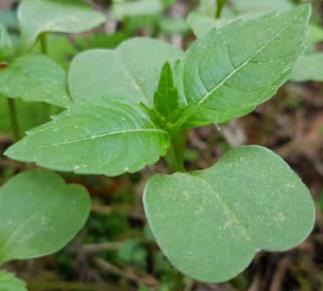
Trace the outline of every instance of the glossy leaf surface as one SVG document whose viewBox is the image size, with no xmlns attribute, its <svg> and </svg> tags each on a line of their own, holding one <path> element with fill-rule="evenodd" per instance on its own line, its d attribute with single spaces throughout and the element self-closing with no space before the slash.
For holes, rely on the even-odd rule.
<svg viewBox="0 0 323 291">
<path fill-rule="evenodd" d="M 0 94 L 6 97 L 13 98 L 20 98 L 26 101 L 33 101 L 44 102 L 62 107 L 66 107 L 72 103 L 67 91 L 67 77 L 65 71 L 51 59 L 43 55 L 26 55 L 18 58 L 9 64 L 7 68 L 0 70 Z"/>
<path fill-rule="evenodd" d="M 56 174 L 49 172 L 45 172 L 38 170 L 32 170 L 17 175 L 0 188 L 0 263 L 17 259 L 28 259 L 47 255 L 56 252 L 67 244 L 76 234 L 84 224 L 88 216 L 90 208 L 90 200 L 86 191 L 83 187 L 75 185 L 66 185 L 62 178 Z"/>
<path fill-rule="evenodd" d="M 141 169 L 146 165 L 156 163 L 159 158 L 165 154 L 169 144 L 168 133 L 154 124 L 150 119 L 148 114 L 139 106 L 131 106 L 115 102 L 104 106 L 92 105 L 87 104 L 73 107 L 59 115 L 55 116 L 52 121 L 28 132 L 25 138 L 8 149 L 5 154 L 14 159 L 33 162 L 45 167 L 61 171 L 72 171 L 76 173 L 93 174 L 104 174 L 110 176 L 120 175 L 124 172 L 135 172 Z"/>
<path fill-rule="evenodd" d="M 18 10 L 18 16 L 24 40 L 28 46 L 32 45 L 36 40 L 39 35 L 44 32 L 80 33 L 91 29 L 101 24 L 105 21 L 105 16 L 99 12 L 95 11 L 83 0 L 22 0 Z"/>
<path fill-rule="evenodd" d="M 212 167 L 206 170 L 190 173 L 177 173 L 171 176 L 154 175 L 148 183 L 144 197 L 145 210 L 150 225 L 156 239 L 165 254 L 176 268 L 196 279 L 209 282 L 218 282 L 225 281 L 235 276 L 248 266 L 255 254 L 261 249 L 271 251 L 282 251 L 294 247 L 305 239 L 313 227 L 315 218 L 313 203 L 309 192 L 299 178 L 281 158 L 267 149 L 256 146 L 246 146 L 228 152 Z"/>
<path fill-rule="evenodd" d="M 98 49 L 85 52 L 78 55 L 73 61 L 71 65 L 69 77 L 69 87 L 73 98 L 76 103 L 92 103 L 99 104 L 115 100 L 123 101 L 127 103 L 144 103 L 148 105 L 153 105 L 153 97 L 158 84 L 161 69 L 165 62 L 173 62 L 182 57 L 183 53 L 179 50 L 164 42 L 157 40 L 146 38 L 134 38 L 122 43 L 117 49 L 111 50 Z"/>
<path fill-rule="evenodd" d="M 206 124 L 213 122 L 222 123 L 250 112 L 259 104 L 264 102 L 273 96 L 278 88 L 286 81 L 291 70 L 298 57 L 304 50 L 304 39 L 310 13 L 310 5 L 303 5 L 280 14 L 271 14 L 254 19 L 237 21 L 217 30 L 213 30 L 206 36 L 190 47 L 185 56 L 184 63 L 184 88 L 189 104 L 195 107 L 194 111 L 190 108 L 185 126 L 189 127 Z"/>
</svg>

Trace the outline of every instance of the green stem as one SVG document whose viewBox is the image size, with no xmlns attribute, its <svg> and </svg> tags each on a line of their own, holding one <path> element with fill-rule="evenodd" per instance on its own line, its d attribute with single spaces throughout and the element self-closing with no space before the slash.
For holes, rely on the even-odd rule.
<svg viewBox="0 0 323 291">
<path fill-rule="evenodd" d="M 167 160 L 172 171 L 177 172 L 186 172 L 184 164 L 183 153 L 187 138 L 187 132 L 181 130 L 177 128 L 169 128 L 169 132 L 171 137 L 171 147 L 169 151 L 167 156 Z M 185 289 L 185 279 L 184 275 L 175 269 L 174 270 L 174 285 L 172 290 L 176 291 Z"/>
<path fill-rule="evenodd" d="M 218 19 L 220 18 L 225 4 L 226 2 L 226 0 L 217 0 L 217 5 L 215 13 L 215 18 Z"/>
<path fill-rule="evenodd" d="M 39 38 L 40 42 L 40 45 L 42 54 L 43 54 L 47 55 L 48 53 L 48 48 L 47 37 L 46 33 L 42 33 Z"/>
<path fill-rule="evenodd" d="M 47 55 L 48 53 L 48 45 L 47 34 L 44 32 L 40 34 L 39 39 L 40 43 L 41 51 L 42 54 Z M 51 106 L 49 104 L 45 103 L 44 102 L 43 108 L 43 112 L 46 118 L 49 116 L 50 116 Z"/>
<path fill-rule="evenodd" d="M 176 172 L 185 172 L 184 162 L 183 157 L 184 145 L 186 141 L 186 134 L 177 129 L 171 129 L 169 130 L 171 137 L 171 147 L 168 154 L 168 159 L 171 169 Z"/>
<path fill-rule="evenodd" d="M 12 132 L 14 136 L 15 140 L 19 140 L 21 136 L 20 134 L 19 121 L 18 123 L 17 112 L 15 102 L 13 99 L 9 98 L 8 99 L 8 105 L 11 122 Z"/>
</svg>

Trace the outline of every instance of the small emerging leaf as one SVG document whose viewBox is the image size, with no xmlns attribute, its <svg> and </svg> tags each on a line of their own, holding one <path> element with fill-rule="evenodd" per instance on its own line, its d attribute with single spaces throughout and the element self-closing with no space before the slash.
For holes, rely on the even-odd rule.
<svg viewBox="0 0 323 291">
<path fill-rule="evenodd" d="M 144 199 L 145 212 L 154 235 L 161 248 L 173 265 L 186 274 L 198 280 L 209 282 L 221 282 L 230 279 L 246 268 L 256 253 L 261 249 L 271 251 L 281 251 L 294 247 L 303 241 L 309 234 L 313 227 L 315 219 L 314 206 L 309 192 L 299 178 L 281 158 L 267 149 L 256 146 L 245 146 L 228 152 L 212 167 L 206 170 L 190 173 L 178 173 L 171 176 L 154 175 L 149 182 L 145 190 Z"/>
<path fill-rule="evenodd" d="M 140 106 L 134 105 L 130 106 L 123 103 L 111 102 L 103 106 L 86 104 L 72 107 L 68 110 L 54 117 L 53 121 L 43 125 L 28 132 L 26 137 L 8 149 L 5 154 L 14 159 L 24 161 L 34 162 L 45 167 L 61 171 L 71 171 L 84 174 L 104 174 L 110 176 L 120 175 L 124 172 L 135 172 L 141 169 L 146 165 L 155 163 L 159 158 L 165 154 L 169 146 L 169 140 L 168 133 L 153 123 L 148 114 Z"/>
<path fill-rule="evenodd" d="M 26 287 L 26 283 L 16 277 L 15 276 L 14 274 L 6 272 L 1 272 L 0 270 L 0 290 L 5 291 L 27 291 Z"/>
<path fill-rule="evenodd" d="M 158 84 L 161 69 L 165 62 L 174 62 L 183 56 L 183 52 L 162 41 L 146 38 L 134 38 L 124 42 L 117 48 L 113 50 L 106 50 L 100 49 L 92 50 L 79 54 L 72 62 L 69 75 L 69 86 L 71 94 L 75 103 L 103 104 L 112 100 L 115 100 L 128 103 L 144 103 L 147 105 L 153 105 L 153 97 Z"/>
<path fill-rule="evenodd" d="M 56 252 L 67 244 L 76 234 L 84 224 L 88 216 L 90 208 L 90 200 L 86 191 L 83 187 L 75 185 L 66 185 L 61 177 L 54 173 L 37 170 L 32 170 L 17 175 L 0 188 L 0 263 L 18 259 L 28 259 L 47 255 Z"/>
<path fill-rule="evenodd" d="M 22 32 L 22 36 L 27 45 L 30 46 L 34 43 L 39 35 L 43 32 L 51 32 L 80 33 L 92 29 L 101 24 L 105 21 L 105 16 L 99 12 L 95 11 L 83 0 L 22 0 L 18 9 L 18 17 Z"/>
<path fill-rule="evenodd" d="M 155 94 L 154 99 L 154 107 L 166 120 L 170 122 L 174 121 L 180 112 L 180 98 L 176 87 L 175 87 L 172 70 L 170 63 L 165 63 L 162 69 L 159 83 L 158 88 Z"/>
<path fill-rule="evenodd" d="M 264 102 L 274 95 L 277 89 L 286 81 L 291 70 L 298 57 L 304 50 L 305 33 L 310 14 L 310 5 L 302 5 L 281 14 L 271 14 L 251 20 L 240 20 L 219 29 L 213 30 L 206 36 L 190 47 L 185 56 L 184 63 L 184 87 L 188 102 L 191 107 L 187 112 L 185 127 L 190 127 L 208 124 L 213 122 L 222 123 L 250 112 L 259 104 Z"/>
<path fill-rule="evenodd" d="M 62 107 L 66 107 L 72 103 L 67 91 L 67 77 L 65 71 L 51 59 L 43 55 L 26 55 L 15 59 L 7 68 L 0 70 L 0 94 L 9 98 L 20 98 L 26 101 L 34 101 L 44 102 Z"/>
</svg>

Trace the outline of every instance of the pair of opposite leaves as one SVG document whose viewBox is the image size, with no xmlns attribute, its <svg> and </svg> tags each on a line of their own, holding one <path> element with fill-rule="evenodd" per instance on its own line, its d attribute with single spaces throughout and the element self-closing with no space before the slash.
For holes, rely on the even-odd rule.
<svg viewBox="0 0 323 291">
<path fill-rule="evenodd" d="M 159 42 L 146 39 L 136 39 L 128 41 L 115 50 L 93 50 L 79 55 L 72 63 L 69 78 L 69 85 L 74 104 L 47 124 L 30 131 L 24 139 L 10 148 L 5 154 L 15 159 L 34 162 L 53 169 L 83 173 L 118 175 L 125 171 L 139 171 L 144 165 L 156 162 L 160 156 L 164 155 L 169 146 L 168 131 L 153 122 L 149 114 L 136 104 L 141 103 L 152 106 L 160 70 L 164 63 L 183 59 L 174 66 L 174 78 L 178 93 L 174 95 L 178 98 L 174 109 L 182 110 L 181 126 L 188 128 L 213 122 L 224 122 L 252 111 L 256 105 L 270 98 L 278 87 L 285 81 L 297 57 L 303 50 L 305 32 L 310 12 L 309 6 L 305 5 L 280 14 L 273 14 L 256 19 L 235 22 L 218 30 L 214 30 L 191 47 L 182 58 L 181 52 Z M 258 249 L 283 250 L 294 246 L 303 240 L 313 227 L 314 215 L 313 205 L 306 187 L 281 159 L 264 148 L 256 147 L 243 147 L 227 153 L 213 168 L 195 173 L 166 176 L 155 175 L 147 185 L 144 199 L 146 213 L 153 232 L 163 251 L 177 268 L 195 278 L 204 281 L 217 282 L 229 279 L 245 267 Z M 157 98 L 164 97 L 167 106 L 168 88 L 158 88 Z M 116 103 L 116 98 L 123 98 Z"/>
</svg>

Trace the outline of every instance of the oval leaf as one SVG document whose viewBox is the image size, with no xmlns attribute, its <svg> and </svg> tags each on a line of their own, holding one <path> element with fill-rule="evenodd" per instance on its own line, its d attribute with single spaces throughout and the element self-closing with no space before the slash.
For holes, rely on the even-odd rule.
<svg viewBox="0 0 323 291">
<path fill-rule="evenodd" d="M 43 32 L 51 32 L 80 33 L 92 29 L 101 24 L 105 21 L 105 16 L 99 12 L 95 11 L 87 4 L 82 0 L 23 0 L 19 6 L 18 11 L 18 17 L 22 32 L 23 39 L 29 47 L 35 42 L 39 34 Z"/>
<path fill-rule="evenodd" d="M 124 42 L 117 48 L 113 50 L 106 50 L 100 49 L 92 50 L 79 54 L 72 62 L 69 75 L 69 86 L 72 97 L 76 103 L 93 103 L 98 104 L 108 102 L 112 100 L 117 100 L 129 103 L 144 103 L 148 105 L 153 105 L 153 97 L 158 84 L 161 69 L 165 62 L 173 62 L 182 57 L 183 52 L 164 42 L 147 38 L 134 38 Z"/>
<path fill-rule="evenodd" d="M 67 77 L 65 71 L 51 59 L 43 55 L 26 55 L 16 59 L 6 68 L 0 71 L 0 94 L 7 97 L 14 98 L 20 98 L 26 101 L 34 101 L 44 102 L 62 107 L 66 107 L 72 103 L 67 91 Z"/>
<path fill-rule="evenodd" d="M 0 290 L 5 291 L 27 291 L 25 282 L 15 277 L 14 274 L 6 272 L 0 272 Z"/>
<path fill-rule="evenodd" d="M 8 149 L 5 154 L 14 159 L 24 161 L 35 162 L 42 166 L 61 171 L 72 171 L 85 174 L 104 174 L 110 176 L 115 176 L 125 172 L 135 172 L 141 169 L 146 165 L 155 163 L 166 151 L 169 146 L 168 133 L 154 124 L 150 119 L 148 114 L 139 106 L 129 106 L 125 104 L 111 103 L 105 106 L 91 105 L 83 105 L 75 106 L 59 115 L 55 116 L 53 121 L 43 125 L 27 133 L 25 138 Z"/>
<path fill-rule="evenodd" d="M 179 270 L 196 279 L 209 282 L 218 282 L 225 281 L 233 277 L 246 268 L 257 251 L 261 249 L 271 251 L 281 251 L 294 247 L 305 239 L 313 227 L 315 215 L 313 203 L 308 190 L 298 177 L 280 157 L 267 149 L 256 146 L 248 146 L 232 150 L 225 154 L 214 166 L 209 169 L 188 174 L 175 174 L 171 176 L 156 175 L 150 181 L 147 186 L 144 197 L 145 210 L 152 230 L 161 248 L 169 259 Z"/>
<path fill-rule="evenodd" d="M 286 80 L 297 58 L 304 50 L 304 39 L 310 13 L 310 5 L 303 5 L 280 14 L 272 14 L 254 19 L 237 21 L 218 30 L 213 30 L 189 49 L 186 53 L 184 61 L 184 87 L 188 102 L 195 110 L 189 109 L 185 126 L 190 127 L 216 122 L 221 123 L 243 115 L 253 110 L 255 106 L 268 100 Z"/>
<path fill-rule="evenodd" d="M 75 185 L 66 185 L 61 177 L 54 173 L 37 170 L 24 172 L 16 176 L 0 188 L 0 263 L 16 259 L 28 259 L 47 255 L 56 252 L 67 244 L 76 234 L 84 224 L 89 214 L 90 206 L 90 200 L 86 191 L 83 187 Z"/>
</svg>

